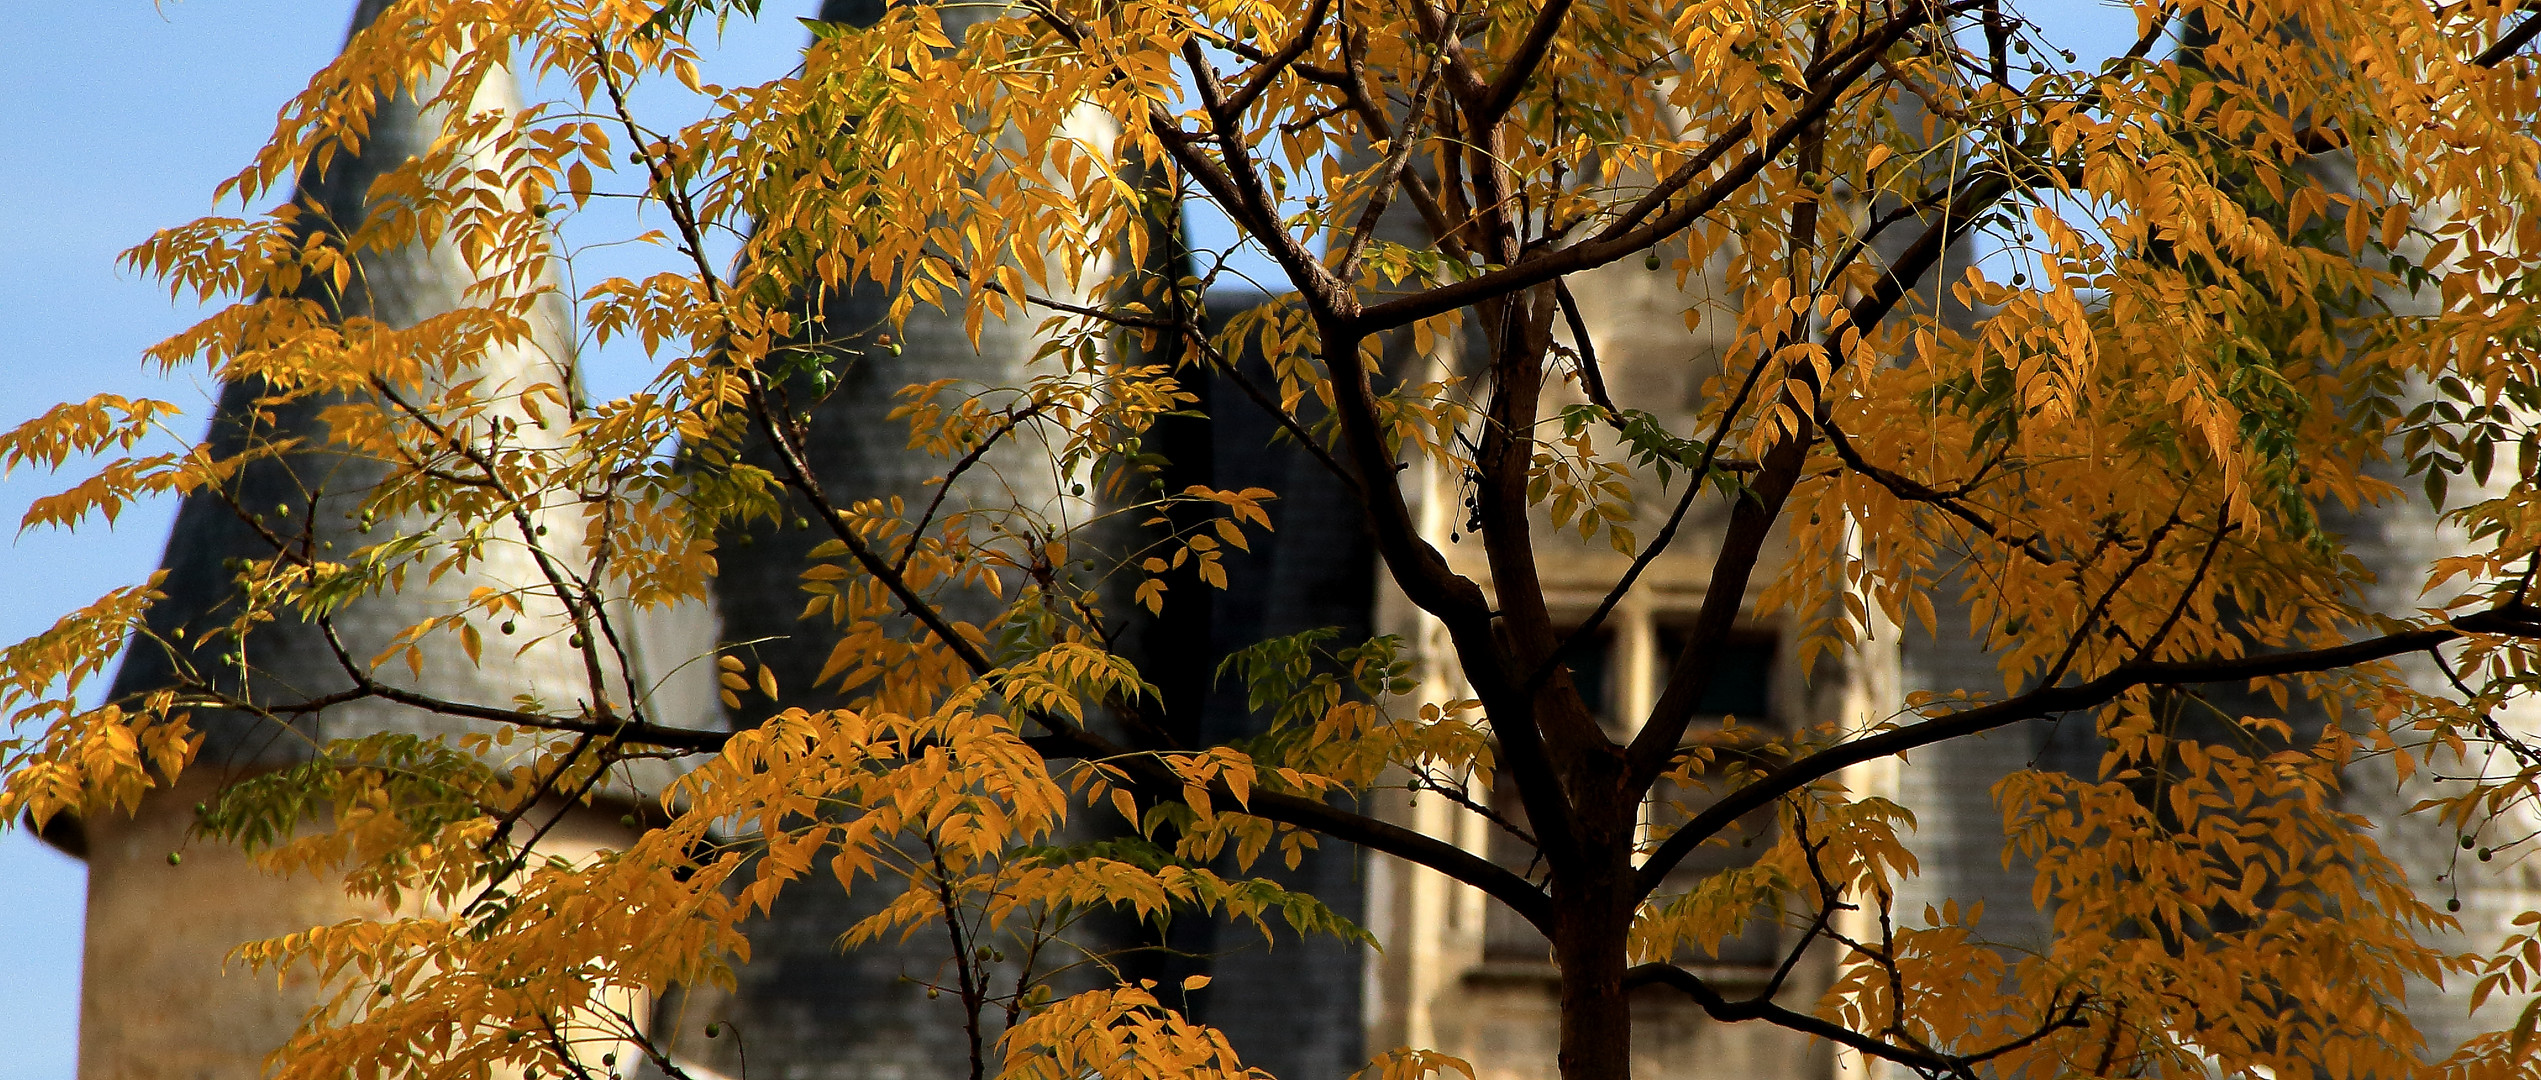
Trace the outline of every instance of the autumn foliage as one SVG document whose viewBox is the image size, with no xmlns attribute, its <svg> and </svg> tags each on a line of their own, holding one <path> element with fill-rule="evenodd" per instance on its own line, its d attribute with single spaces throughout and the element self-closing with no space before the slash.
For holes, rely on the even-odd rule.
<svg viewBox="0 0 2541 1080">
<path fill-rule="evenodd" d="M 267 550 L 232 567 L 239 600 L 183 643 L 150 629 L 151 583 L 119 591 L 0 654 L 9 818 L 126 813 L 189 767 L 189 719 L 222 711 L 284 723 L 316 706 L 202 667 L 153 692 L 103 701 L 92 690 L 125 648 L 247 661 L 254 636 L 518 552 L 538 573 L 341 662 L 348 690 L 479 724 L 467 737 L 363 736 L 236 787 L 200 811 L 203 832 L 404 907 L 244 949 L 254 965 L 312 964 L 339 988 L 278 1062 L 284 1077 L 587 1072 L 574 1031 L 644 1042 L 627 996 L 730 979 L 750 916 L 819 877 L 891 898 L 846 943 L 945 934 L 980 1070 L 1011 1077 L 1245 1076 L 1235 1050 L 1117 956 L 1089 947 L 1002 984 L 987 939 L 1064 951 L 1094 913 L 1203 917 L 1364 938 L 1326 903 L 1256 873 L 1315 846 L 1353 845 L 1480 889 L 1545 936 L 1558 977 L 1565 1080 L 1629 1076 L 1627 986 L 1671 986 L 1719 1021 L 1779 1025 L 1924 1076 L 2531 1076 L 2535 1012 L 2460 1046 L 2422 1047 L 2402 998 L 2541 990 L 2534 912 L 2503 940 L 2456 932 L 2447 885 L 2406 873 L 2340 792 L 2403 783 L 2423 829 L 2522 859 L 2541 768 L 2525 719 L 2537 682 L 2541 378 L 2541 69 L 2522 51 L 2541 21 L 2502 0 L 2138 2 L 2135 47 L 2102 63 L 2061 54 L 2012 4 L 1986 0 L 1474 0 L 1071 0 L 889 5 L 870 24 L 816 23 L 800 69 L 761 86 L 703 87 L 705 119 L 663 129 L 625 104 L 642 80 L 696 81 L 694 47 L 753 0 L 411 0 L 356 35 L 223 194 L 272 204 L 292 171 L 360 148 L 377 104 L 404 94 L 441 108 L 442 136 L 369 189 L 373 213 L 346 227 L 299 203 L 164 230 L 128 253 L 133 267 L 229 305 L 149 356 L 323 420 L 303 434 L 131 457 L 177 407 L 108 397 L 64 405 L 0 437 L 0 462 L 94 474 L 31 510 L 29 525 L 99 528 L 137 498 L 221 492 L 246 470 L 319 444 L 382 470 L 349 512 L 404 526 L 342 550 L 256 521 Z M 1453 655 L 1315 634 L 1257 642 L 1225 663 L 1268 735 L 1208 744 L 1119 633 L 1227 582 L 1225 562 L 1283 524 L 1279 491 L 1156 484 L 1166 466 L 1143 442 L 1209 378 L 1245 388 L 1210 408 L 1260 410 L 1354 498 L 1384 579 Z M 1972 906 L 1895 909 L 1916 864 L 1911 816 L 1861 778 L 1916 749 L 2056 715 L 2091 732 L 2088 767 L 2015 772 L 1994 793 L 2054 937 L 2035 953 L 1987 944 Z M 823 396 L 921 319 L 1031 327 L 1039 355 L 1013 386 L 918 378 L 896 391 L 892 438 L 974 493 L 987 455 L 1025 446 L 1056 492 L 990 500 L 845 499 L 815 464 Z M 708 657 L 739 730 L 651 713 L 610 619 L 702 599 L 737 535 L 807 527 L 799 628 L 827 650 L 814 686 L 785 685 L 740 642 Z M 2001 680 L 1849 723 L 1724 738 L 1696 708 L 1741 625 L 1784 625 L 1803 666 L 1850 664 L 1955 610 L 1992 652 Z M 638 342 L 659 372 L 625 398 L 470 378 L 486 351 L 529 343 L 555 293 L 553 220 L 604 196 L 647 200 L 661 266 L 569 296 L 580 338 Z M 1572 285 L 1604 267 L 1648 264 L 1688 288 L 1683 318 L 1724 342 L 1691 402 L 1640 400 L 1601 370 Z M 1647 714 L 1603 724 L 1563 659 L 1659 558 L 1701 559 L 1709 585 Z M 374 254 L 421 244 L 456 253 L 479 283 L 456 309 L 403 326 L 330 306 Z M 389 676 L 454 651 L 476 663 L 535 638 L 589 670 L 571 699 L 456 700 Z M 2448 516 L 2459 550 L 2407 574 L 2419 607 L 2375 611 L 2350 524 L 2405 508 Z M 1209 311 L 1224 270 L 1172 228 L 1181 201 L 1213 202 L 1282 277 L 1259 307 Z M 583 862 L 539 859 L 523 821 L 610 797 L 642 803 L 627 847 Z M 1764 993 L 1721 988 L 1684 963 L 1758 918 L 1785 922 L 1797 942 Z M 1484 817 L 1528 856 L 1494 859 L 1380 812 L 1407 787 Z M 1588 546 L 1624 560 L 1584 620 L 1547 599 L 1543 566 Z M 1691 880 L 1670 870 L 1760 811 L 1778 823 L 1750 864 Z M 523 111 L 469 111 L 479 86 L 524 72 L 569 95 Z M 881 328 L 831 326 L 825 296 L 887 296 Z M 1378 1056 L 1375 1077 L 1467 1067 L 1413 1046 Z M 1466 499 L 1447 541 L 1419 503 L 1430 478 Z M 1820 998 L 1775 993 L 1809 957 L 1834 965 Z M 714 233 L 748 237 L 728 266 L 707 255 Z"/>
</svg>

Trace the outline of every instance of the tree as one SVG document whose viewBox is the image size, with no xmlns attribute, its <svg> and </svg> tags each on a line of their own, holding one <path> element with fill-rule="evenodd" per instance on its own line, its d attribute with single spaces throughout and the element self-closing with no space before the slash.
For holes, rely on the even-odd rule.
<svg viewBox="0 0 2541 1080">
<path fill-rule="evenodd" d="M 358 225 L 298 205 L 164 231 L 130 256 L 177 287 L 243 299 L 153 354 L 253 389 L 258 410 L 321 409 L 334 452 L 383 464 L 348 513 L 433 526 L 338 553 L 229 504 L 268 538 L 226 623 L 181 643 L 149 624 L 150 586 L 119 592 L 6 653 L 11 816 L 108 813 L 187 768 L 192 714 L 286 715 L 366 696 L 499 726 L 500 735 L 352 740 L 206 804 L 204 830 L 424 908 L 410 919 L 324 928 L 247 951 L 259 963 L 310 962 L 345 985 L 286 1057 L 285 1074 L 589 1068 L 557 1033 L 617 993 L 727 978 L 742 920 L 805 875 L 830 874 L 890 898 L 850 939 L 945 931 L 978 1067 L 1023 1076 L 1238 1073 L 1232 1053 L 1127 959 L 1087 946 L 1108 978 L 990 984 L 988 932 L 1063 942 L 1094 912 L 1204 911 L 1353 935 L 1326 906 L 1242 868 L 1319 844 L 1356 845 L 1477 887 L 1546 937 L 1559 978 L 1563 1077 L 1629 1075 L 1629 985 L 1674 986 L 1719 1020 L 1781 1025 L 1921 1074 L 2520 1075 L 2535 1015 L 2425 1066 L 2398 998 L 2408 976 L 2523 992 L 2539 977 L 2529 932 L 2459 956 L 2425 942 L 2450 920 L 2335 800 L 2368 760 L 2447 776 L 2422 813 L 2466 836 L 2532 805 L 2535 751 L 2495 719 L 2534 690 L 2536 207 L 2534 20 L 2513 3 L 2139 4 L 2136 47 L 2094 68 L 2057 55 L 1997 0 L 1788 3 L 913 3 L 816 26 L 801 71 L 765 86 L 710 90 L 714 113 L 674 132 L 646 127 L 624 104 L 636 80 L 694 77 L 688 36 L 759 5 L 431 2 L 375 23 L 284 112 L 272 146 L 230 188 L 251 198 L 362 143 L 374 104 L 405 93 L 442 109 L 447 136 L 377 182 Z M 1280 524 L 1277 492 L 1177 486 L 1149 443 L 1216 378 L 1314 457 L 1354 499 L 1390 586 L 1442 629 L 1470 697 L 1417 700 L 1403 641 L 1303 634 L 1255 642 L 1228 661 L 1270 734 L 1212 743 L 1121 638 L 1224 584 L 1223 558 Z M 2092 723 L 2097 771 L 2018 773 L 1996 793 L 2056 930 L 2044 954 L 2010 956 L 1971 937 L 1972 911 L 1892 912 L 1909 855 L 1898 806 L 1845 784 L 1851 767 L 2052 714 Z M 1956 604 L 1997 648 L 2004 692 L 1913 702 L 1876 725 L 1741 737 L 1697 717 L 1741 619 L 1800 622 L 1802 655 L 1831 663 Z M 814 687 L 786 686 L 738 646 L 714 657 L 742 730 L 704 733 L 652 715 L 610 613 L 700 598 L 727 540 L 774 522 L 811 529 L 799 636 L 826 654 Z M 1046 479 L 964 487 L 1006 499 L 836 501 L 817 465 L 819 399 L 896 352 L 893 333 L 933 310 L 983 332 L 1033 324 L 1041 355 L 1021 384 L 875 386 L 950 490 L 969 472 L 1020 459 Z M 486 350 L 530 343 L 553 292 L 548 215 L 607 194 L 647 199 L 670 223 L 660 275 L 602 282 L 577 298 L 588 334 L 639 338 L 662 370 L 643 395 L 582 404 L 566 380 L 494 388 L 464 376 Z M 534 589 L 486 589 L 370 658 L 336 648 L 350 696 L 311 702 L 183 661 L 172 689 L 83 709 L 72 696 L 124 646 L 246 666 L 259 626 L 329 624 L 344 604 L 465 570 L 499 547 L 537 563 Z M 1638 260 L 1729 289 L 1684 313 L 1729 343 L 1689 412 L 1607 382 L 1569 281 Z M 1708 557 L 1706 597 L 1647 715 L 1601 726 L 1570 653 L 1659 557 Z M 2427 608 L 2405 619 L 2368 610 L 2337 514 L 2407 503 L 2450 512 L 2477 544 L 2426 568 Z M 440 697 L 380 674 L 454 649 L 476 663 L 524 618 L 591 672 L 575 702 Z M 663 757 L 687 759 L 632 846 L 585 862 L 539 861 L 513 826 Z M 212 493 L 306 445 L 257 438 L 113 464 L 30 517 L 79 524 L 150 492 Z M 460 253 L 482 284 L 458 309 L 402 329 L 330 305 L 374 254 L 425 241 Z M 1214 276 L 1180 250 L 1177 200 L 1213 202 L 1286 278 L 1259 308 L 1207 311 Z M 63 406 L 0 441 L 10 465 L 132 447 L 171 407 L 104 398 Z M 1766 993 L 1733 997 L 1676 960 L 1768 917 L 1802 931 Z M 1371 797 L 1407 787 L 1457 800 L 1527 852 L 1500 862 L 1388 819 Z M 1567 529 L 1629 559 L 1584 620 L 1565 624 L 1542 585 Z M 574 88 L 573 101 L 514 114 L 461 108 L 513 61 Z M 1778 823 L 1754 864 L 1686 883 L 1670 870 L 1759 811 Z M 1421 523 L 1415 487 L 1431 476 L 1467 498 L 1452 557 Z M 1827 942 L 1841 963 L 1823 999 L 1794 1006 L 1774 991 Z M 1378 1059 L 1387 1076 L 1459 1066 L 1411 1047 Z M 2175 721 L 2248 690 L 2204 737 Z M 2019 270 L 1945 261 L 1984 238 Z M 2391 662 L 2417 653 L 2451 678 L 2414 686 Z M 717 229 L 749 236 L 730 268 L 705 255 Z M 1396 359 L 1454 357 L 1439 379 Z"/>
</svg>

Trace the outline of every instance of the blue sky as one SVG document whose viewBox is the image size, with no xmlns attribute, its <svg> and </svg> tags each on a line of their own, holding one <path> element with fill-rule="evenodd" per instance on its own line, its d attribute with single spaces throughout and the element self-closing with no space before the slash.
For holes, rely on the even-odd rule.
<svg viewBox="0 0 2541 1080">
<path fill-rule="evenodd" d="M 116 266 L 116 254 L 159 228 L 239 207 L 212 204 L 213 185 L 241 167 L 270 133 L 275 111 L 341 43 L 351 0 L 95 0 L 73 3 L 0 2 L 0 167 L 0 425 L 13 426 L 57 402 L 110 392 L 175 401 L 199 422 L 211 394 L 199 377 L 160 378 L 143 369 L 141 350 L 199 319 L 201 309 Z M 72 1080 L 84 871 L 78 865 L 12 828 L 0 831 L 0 1043 L 0 1071 L 15 1080 Z M 37 633 L 55 615 L 147 575 L 157 561 L 174 506 L 137 507 L 109 529 L 21 533 L 0 555 L 0 643 Z M 760 27 L 739 27 L 709 64 L 709 80 L 761 79 L 781 73 L 803 33 L 789 16 L 813 11 L 815 0 L 776 0 Z M 2057 41 L 2090 56 L 2121 51 L 2133 33 L 2132 16 L 2084 0 L 2023 5 L 2055 28 Z M 56 478 L 24 470 L 0 482 L 0 520 L 14 523 L 30 499 L 55 489 Z M 638 358 L 601 355 L 589 375 L 596 390 L 621 391 L 640 379 Z M 626 233 L 638 223 L 597 213 L 567 226 L 569 245 Z M 673 114 L 690 104 L 667 93 L 637 105 Z M 607 261 L 650 262 L 638 249 L 613 253 Z"/>
</svg>

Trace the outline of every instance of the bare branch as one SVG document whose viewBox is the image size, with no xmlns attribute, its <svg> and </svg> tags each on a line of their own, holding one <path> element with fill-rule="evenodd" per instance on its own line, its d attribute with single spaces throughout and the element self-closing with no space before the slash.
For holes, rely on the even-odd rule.
<svg viewBox="0 0 2541 1080">
<path fill-rule="evenodd" d="M 1956 8 L 1952 6 L 1919 7 L 1916 14 L 1894 18 L 1843 55 L 1850 57 L 1771 131 L 1760 145 L 1690 197 L 1669 203 L 1733 149 L 1748 142 L 1752 128 L 1734 123 L 1604 230 L 1573 246 L 1553 249 L 1496 270 L 1364 309 L 1357 321 L 1362 332 L 1391 328 L 1617 261 L 1679 232 L 1741 191 L 1773 160 L 1819 121 L 1878 64 L 1884 46 Z"/>
<path fill-rule="evenodd" d="M 1714 1019 L 1726 1022 L 1761 1020 L 1787 1029 L 1822 1038 L 1864 1054 L 1927 1072 L 1953 1072 L 1949 1058 L 1881 1040 L 1816 1016 L 1791 1010 L 1765 999 L 1729 1001 L 1697 974 L 1669 964 L 1647 963 L 1626 970 L 1624 983 L 1627 988 L 1648 985 L 1666 986 L 1684 993 Z"/>
<path fill-rule="evenodd" d="M 1874 464 L 1864 459 L 1850 439 L 1831 419 L 1822 424 L 1830 445 L 1847 467 L 1874 481 L 1899 500 L 1930 505 L 1963 521 L 1983 535 L 2022 552 L 2040 565 L 2052 565 L 2059 561 L 2035 535 L 2017 538 L 2007 537 L 2002 528 L 1969 505 L 1964 498 L 1968 485 L 1945 491 Z"/>
<path fill-rule="evenodd" d="M 1402 129 L 1391 138 L 1386 157 L 1374 173 L 1374 186 L 1347 243 L 1335 275 L 1344 282 L 1355 281 L 1365 249 L 1372 238 L 1393 191 L 1400 185 L 1421 130 L 1421 118 L 1437 85 L 1442 65 L 1433 59 L 1424 69 L 1415 87 Z"/>
<path fill-rule="evenodd" d="M 311 712 L 365 698 L 374 697 L 438 714 L 510 724 L 525 728 L 601 736 L 624 742 L 697 752 L 718 752 L 730 737 L 728 732 L 669 727 L 633 718 L 621 718 L 605 713 L 591 720 L 568 719 L 532 712 L 452 701 L 410 691 L 377 680 L 351 656 L 338 637 L 330 619 L 321 618 L 318 623 L 334 659 L 354 685 L 353 689 L 286 706 L 265 706 L 261 711 L 282 714 Z"/>
<path fill-rule="evenodd" d="M 1303 55 L 1319 35 L 1330 5 L 1330 0 L 1313 0 L 1301 19 L 1297 34 L 1275 54 L 1261 58 L 1254 68 L 1238 80 L 1243 84 L 1225 105 L 1228 114 L 1239 118 L 1279 76 Z"/>
<path fill-rule="evenodd" d="M 895 572 L 904 572 L 925 532 L 960 476 L 984 458 L 998 440 L 1015 430 L 1026 420 L 1038 414 L 1044 407 L 1043 403 L 1036 402 L 1020 410 L 1009 409 L 1000 424 L 950 468 L 938 482 L 938 489 L 912 529 L 907 542 L 893 565 Z"/>
<path fill-rule="evenodd" d="M 1580 311 L 1578 303 L 1562 279 L 1554 279 L 1555 297 L 1573 341 L 1584 391 L 1590 402 L 1605 411 L 1609 424 L 1619 424 L 1619 411 L 1612 401 L 1596 354 L 1592 336 Z"/>
<path fill-rule="evenodd" d="M 2496 42 L 2476 56 L 2471 62 L 2474 67 L 2492 68 L 2515 56 L 2523 47 L 2541 35 L 2541 14 L 2528 18 L 2500 37 Z"/>
<path fill-rule="evenodd" d="M 2503 606 L 2456 619 L 2448 625 L 2401 632 L 2319 649 L 2212 660 L 2127 663 L 2083 683 L 2035 688 L 2016 697 L 1919 722 L 1813 752 L 1732 793 L 1691 820 L 1659 846 L 1637 872 L 1640 896 L 1655 890 L 1670 869 L 1700 843 L 1746 813 L 1852 765 L 1899 755 L 1922 747 L 1999 728 L 2016 722 L 2105 705 L 2137 687 L 2230 682 L 2351 667 L 2429 649 L 2474 634 L 2494 634 L 2541 641 L 2541 609 Z"/>
<path fill-rule="evenodd" d="M 1572 0 L 1547 0 L 1501 72 L 1478 97 L 1466 103 L 1469 124 L 1477 128 L 1497 124 L 1514 104 L 1528 80 L 1533 77 L 1572 6 Z"/>
</svg>

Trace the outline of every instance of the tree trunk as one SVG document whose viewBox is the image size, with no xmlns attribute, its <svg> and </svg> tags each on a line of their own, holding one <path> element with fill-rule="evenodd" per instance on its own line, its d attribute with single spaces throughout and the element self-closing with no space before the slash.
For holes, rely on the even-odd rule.
<svg viewBox="0 0 2541 1080">
<path fill-rule="evenodd" d="M 1560 1080 L 1628 1080 L 1631 1074 L 1631 1015 L 1624 987 L 1627 936 L 1633 909 L 1626 901 L 1632 880 L 1630 863 L 1621 855 L 1630 845 L 1603 843 L 1601 837 L 1587 845 L 1589 851 L 1618 853 L 1610 864 L 1603 859 L 1577 870 L 1576 888 L 1566 888 L 1558 875 L 1554 885 L 1554 959 L 1559 971 L 1560 1024 L 1557 1063 Z"/>
</svg>

